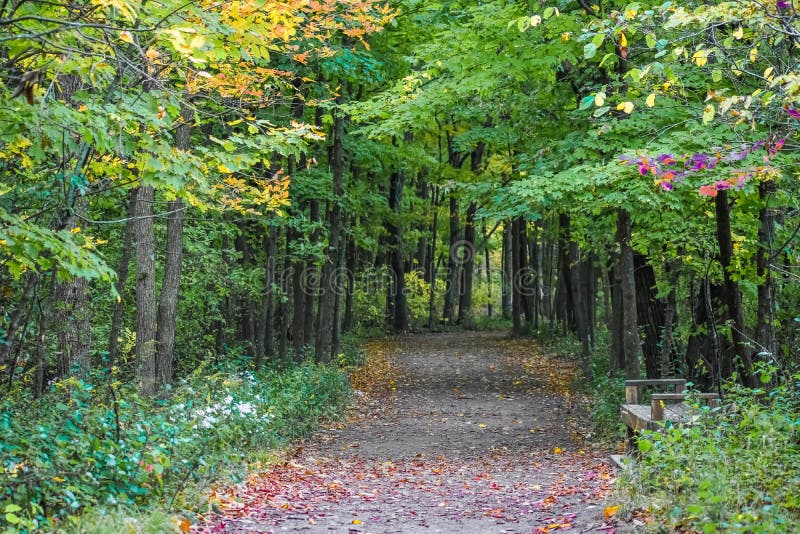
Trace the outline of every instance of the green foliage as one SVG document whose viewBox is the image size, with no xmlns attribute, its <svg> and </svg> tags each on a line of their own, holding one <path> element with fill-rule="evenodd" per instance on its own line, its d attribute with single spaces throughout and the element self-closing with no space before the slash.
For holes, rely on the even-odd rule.
<svg viewBox="0 0 800 534">
<path fill-rule="evenodd" d="M 729 391 L 723 406 L 716 410 L 701 409 L 691 426 L 671 427 L 661 432 L 648 433 L 639 442 L 642 457 L 634 469 L 625 471 L 620 481 L 619 490 L 623 496 L 630 498 L 634 505 L 647 508 L 671 528 L 704 532 L 732 532 L 773 533 L 794 531 L 800 522 L 800 492 L 798 484 L 800 469 L 800 373 L 785 379 L 781 386 L 769 391 L 734 388 Z M 762 380 L 770 381 L 774 369 L 762 368 Z"/>
<path fill-rule="evenodd" d="M 240 470 L 261 451 L 278 447 L 311 431 L 320 417 L 335 416 L 347 400 L 346 378 L 336 369 L 307 363 L 283 370 L 267 370 L 261 373 L 235 372 L 233 368 L 199 369 L 164 400 L 154 404 L 139 398 L 132 387 L 119 384 L 113 377 L 87 382 L 69 378 L 54 384 L 50 393 L 41 399 L 7 399 L 0 413 L 0 430 L 5 438 L 0 443 L 0 508 L 7 511 L 0 525 L 11 530 L 61 522 L 89 507 L 118 505 L 146 507 L 160 502 L 169 506 L 179 502 L 187 484 L 200 484 Z"/>
</svg>

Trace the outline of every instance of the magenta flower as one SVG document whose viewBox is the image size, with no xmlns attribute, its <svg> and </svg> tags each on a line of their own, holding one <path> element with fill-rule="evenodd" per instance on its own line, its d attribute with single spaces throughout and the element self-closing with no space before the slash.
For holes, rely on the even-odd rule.
<svg viewBox="0 0 800 534">
<path fill-rule="evenodd" d="M 715 182 L 714 186 L 718 191 L 721 190 L 727 190 L 731 188 L 731 184 L 726 180 L 721 180 L 716 182 Z"/>
<path fill-rule="evenodd" d="M 800 119 L 800 112 L 796 109 L 792 108 L 787 105 L 784 109 L 790 117 L 797 119 Z"/>
</svg>

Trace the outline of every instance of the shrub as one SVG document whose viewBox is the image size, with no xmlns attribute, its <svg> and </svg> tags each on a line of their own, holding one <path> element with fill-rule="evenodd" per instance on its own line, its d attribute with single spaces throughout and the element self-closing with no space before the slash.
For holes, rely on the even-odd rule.
<svg viewBox="0 0 800 534">
<path fill-rule="evenodd" d="M 729 388 L 724 405 L 716 410 L 703 409 L 691 426 L 673 427 L 657 433 L 646 433 L 639 442 L 643 454 L 635 469 L 626 471 L 618 485 L 622 497 L 637 500 L 671 528 L 704 532 L 746 532 L 753 533 L 796 532 L 800 522 L 800 374 L 767 394 L 760 390 Z M 770 374 L 764 374 L 765 383 L 770 380 Z"/>
<path fill-rule="evenodd" d="M 19 398 L 7 399 L 0 412 L 0 489 L 0 529 L 23 530 L 60 523 L 90 507 L 117 505 L 147 507 L 160 502 L 170 508 L 188 484 L 195 485 L 242 469 L 253 455 L 309 433 L 319 418 L 334 415 L 346 402 L 348 391 L 345 376 L 334 368 L 307 363 L 283 370 L 268 370 L 261 373 L 200 369 L 172 391 L 169 400 L 151 401 L 140 398 L 132 388 L 118 383 L 112 376 L 85 382 L 73 378 L 56 383 L 45 398 L 37 400 Z"/>
</svg>

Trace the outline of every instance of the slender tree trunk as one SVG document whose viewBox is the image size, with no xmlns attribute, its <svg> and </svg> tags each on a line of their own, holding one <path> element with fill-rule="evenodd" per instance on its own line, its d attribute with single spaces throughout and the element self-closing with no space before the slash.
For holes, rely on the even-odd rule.
<svg viewBox="0 0 800 534">
<path fill-rule="evenodd" d="M 625 209 L 621 208 L 617 212 L 618 217 L 617 224 L 617 238 L 620 248 L 621 300 L 621 307 L 616 313 L 622 313 L 622 346 L 625 359 L 626 378 L 631 379 L 637 379 L 641 377 L 640 364 L 640 344 L 637 325 L 636 289 L 635 280 L 633 250 L 631 246 L 631 220 L 630 215 Z"/>
<path fill-rule="evenodd" d="M 355 274 L 357 266 L 357 250 L 355 236 L 351 235 L 347 245 L 347 255 L 346 259 L 347 273 L 347 278 L 346 283 L 347 285 L 344 314 L 342 329 L 346 332 L 352 330 L 354 323 L 353 302 L 355 287 Z M 356 221 L 356 226 L 359 224 Z"/>
<path fill-rule="evenodd" d="M 488 302 L 487 307 L 487 315 L 490 319 L 493 316 L 494 304 L 492 272 L 491 263 L 491 259 L 489 247 L 489 236 L 484 225 L 482 229 L 483 242 L 484 248 L 484 261 L 486 274 Z"/>
<path fill-rule="evenodd" d="M 174 347 L 177 321 L 177 310 L 182 268 L 183 250 L 183 238 L 184 204 L 180 198 L 168 203 L 167 210 L 166 258 L 161 292 L 157 315 L 157 386 L 162 387 L 171 383 L 173 375 Z M 193 114 L 189 108 L 184 106 L 181 110 L 182 121 L 175 131 L 175 145 L 178 150 L 185 151 L 190 150 L 191 126 Z"/>
<path fill-rule="evenodd" d="M 153 212 L 154 190 L 152 186 L 139 186 L 136 201 L 134 232 L 134 237 L 136 244 L 136 264 L 137 268 L 136 297 L 137 325 L 135 351 L 137 366 L 137 376 L 140 392 L 144 397 L 155 395 L 157 385 L 156 366 L 156 327 L 157 316 L 155 262 L 155 242 L 153 222 Z"/>
<path fill-rule="evenodd" d="M 517 217 L 512 220 L 511 228 L 512 282 L 512 324 L 513 322 L 512 335 L 516 337 L 522 336 L 522 324 L 521 315 L 522 311 L 521 286 L 519 278 L 521 261 L 520 254 L 520 226 L 522 223 L 521 218 Z"/>
<path fill-rule="evenodd" d="M 611 371 L 614 376 L 625 369 L 625 354 L 622 341 L 624 337 L 623 315 L 624 313 L 622 295 L 622 276 L 619 253 L 615 253 L 612 261 L 610 281 L 611 306 L 610 321 L 610 345 Z"/>
<path fill-rule="evenodd" d="M 502 275 L 501 302 L 502 314 L 505 319 L 511 319 L 512 315 L 513 272 L 512 243 L 512 224 L 510 220 L 503 223 L 504 227 L 502 237 L 502 249 L 501 253 L 502 261 Z"/>
<path fill-rule="evenodd" d="M 776 184 L 771 181 L 759 183 L 759 197 L 763 205 L 760 210 L 758 237 L 759 247 L 755 258 L 757 274 L 759 280 L 758 289 L 757 324 L 754 335 L 755 340 L 758 345 L 758 350 L 771 356 L 775 356 L 777 347 L 774 322 L 775 318 L 775 285 L 770 266 L 774 233 L 775 219 L 774 213 L 769 209 L 768 202 L 769 196 L 775 192 Z"/>
<path fill-rule="evenodd" d="M 657 298 L 655 273 L 651 265 L 647 263 L 647 258 L 642 254 L 634 253 L 634 262 L 637 302 L 638 324 L 644 335 L 642 346 L 646 372 L 648 378 L 659 378 L 660 340 L 664 325 L 664 303 Z"/>
<path fill-rule="evenodd" d="M 450 250 L 448 256 L 447 273 L 444 301 L 443 319 L 450 325 L 454 323 L 455 315 L 456 296 L 457 294 L 459 275 L 459 265 L 457 255 L 458 242 L 460 238 L 458 200 L 451 194 L 450 198 L 449 223 Z"/>
<path fill-rule="evenodd" d="M 274 314 L 274 303 L 277 247 L 278 231 L 277 227 L 271 226 L 268 233 L 264 237 L 263 245 L 265 257 L 265 286 L 261 304 L 261 323 L 259 327 L 260 336 L 259 348 L 256 352 L 255 369 L 260 370 L 263 366 L 264 360 L 273 358 L 275 333 L 274 328 L 275 319 Z"/>
<path fill-rule="evenodd" d="M 391 242 L 390 253 L 390 262 L 389 266 L 394 283 L 392 288 L 391 297 L 393 304 L 393 327 L 395 332 L 403 332 L 408 330 L 409 325 L 405 286 L 405 267 L 403 259 L 403 236 L 400 215 L 402 207 L 402 199 L 405 176 L 404 171 L 396 171 L 392 173 L 390 181 L 389 206 L 394 215 L 389 229 Z"/>
<path fill-rule="evenodd" d="M 474 279 L 474 265 L 476 252 L 475 245 L 475 240 L 474 217 L 477 210 L 477 203 L 471 202 L 467 209 L 464 234 L 464 238 L 461 249 L 463 252 L 460 259 L 461 267 L 461 277 L 462 281 L 459 299 L 458 323 L 469 329 L 473 327 L 472 295 Z"/>
<path fill-rule="evenodd" d="M 343 146 L 344 126 L 344 119 L 342 111 L 338 109 L 335 115 L 332 134 L 333 142 L 330 155 L 333 180 L 333 198 L 330 219 L 328 245 L 321 283 L 322 294 L 320 299 L 319 328 L 316 346 L 316 360 L 322 362 L 328 362 L 336 355 L 331 352 L 332 347 L 333 333 L 337 319 L 335 311 L 336 297 L 335 277 L 340 255 L 340 241 L 342 229 L 342 212 L 341 205 L 344 195 L 344 150 Z M 344 102 L 343 90 L 337 98 L 337 105 L 341 106 Z"/>
<path fill-rule="evenodd" d="M 752 374 L 752 363 L 749 349 L 745 341 L 745 328 L 740 291 L 738 283 L 731 272 L 731 267 L 733 256 L 733 246 L 731 234 L 729 198 L 727 189 L 718 192 L 715 202 L 717 223 L 717 236 L 720 253 L 720 263 L 723 269 L 724 279 L 725 297 L 727 308 L 727 318 L 731 326 L 732 353 L 726 356 L 726 359 L 730 358 L 740 374 L 742 382 L 745 386 L 756 387 L 757 383 Z"/>
</svg>

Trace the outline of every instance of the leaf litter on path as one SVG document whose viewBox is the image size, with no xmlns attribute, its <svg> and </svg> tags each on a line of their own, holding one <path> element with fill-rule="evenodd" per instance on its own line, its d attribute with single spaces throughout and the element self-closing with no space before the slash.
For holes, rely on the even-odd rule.
<svg viewBox="0 0 800 534">
<path fill-rule="evenodd" d="M 404 336 L 367 345 L 368 363 L 351 377 L 355 389 L 360 392 L 346 424 L 328 424 L 312 439 L 299 445 L 286 461 L 249 477 L 246 482 L 217 490 L 210 498 L 217 511 L 192 530 L 198 532 L 463 532 L 613 532 L 615 519 L 602 504 L 612 488 L 613 472 L 604 452 L 591 450 L 573 438 L 582 416 L 574 411 L 569 385 L 578 369 L 574 362 L 545 356 L 531 340 L 509 340 L 499 333 L 449 333 Z"/>
</svg>

